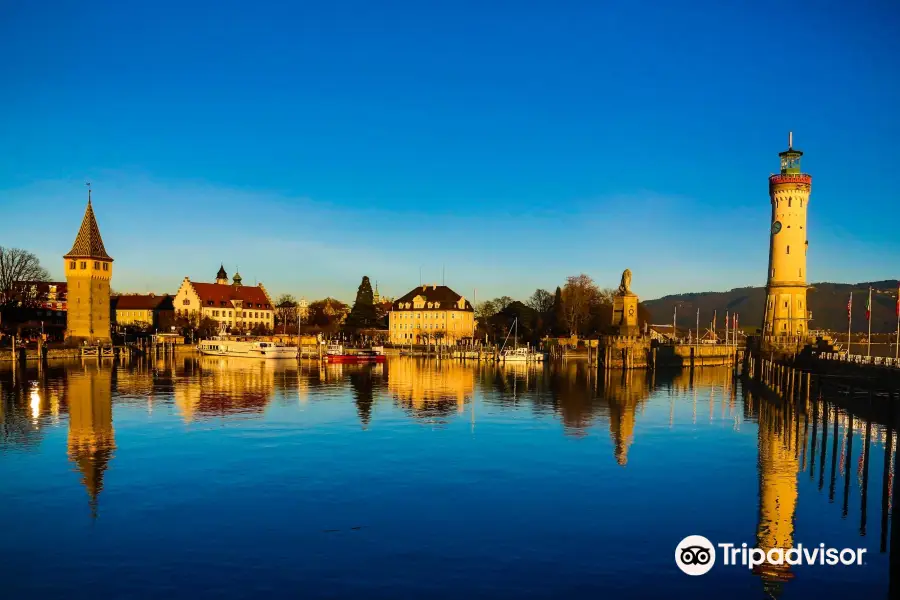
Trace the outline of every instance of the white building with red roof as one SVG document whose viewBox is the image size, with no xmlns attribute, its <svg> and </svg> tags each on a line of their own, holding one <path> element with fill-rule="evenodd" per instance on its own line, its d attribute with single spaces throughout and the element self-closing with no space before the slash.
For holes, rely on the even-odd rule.
<svg viewBox="0 0 900 600">
<path fill-rule="evenodd" d="M 270 329 L 274 328 L 275 305 L 262 284 L 251 286 L 243 286 L 240 274 L 236 273 L 230 284 L 223 266 L 220 266 L 215 283 L 192 282 L 189 278 L 185 277 L 175 297 L 174 305 L 177 316 L 197 315 L 201 318 L 208 317 L 230 328 L 241 329 L 250 329 L 258 325 L 262 325 Z"/>
</svg>

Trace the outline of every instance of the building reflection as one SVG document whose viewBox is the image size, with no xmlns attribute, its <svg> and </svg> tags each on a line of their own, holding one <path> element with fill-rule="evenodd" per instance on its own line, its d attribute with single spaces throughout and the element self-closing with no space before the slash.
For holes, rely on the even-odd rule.
<svg viewBox="0 0 900 600">
<path fill-rule="evenodd" d="M 277 369 L 286 367 L 275 362 L 229 357 L 202 356 L 193 361 L 192 369 L 175 385 L 174 392 L 175 403 L 185 422 L 235 414 L 261 415 L 274 394 Z"/>
<path fill-rule="evenodd" d="M 475 371 L 472 366 L 456 361 L 430 361 L 408 357 L 400 357 L 391 360 L 387 375 L 387 387 L 396 402 L 417 417 L 445 416 L 455 412 L 462 413 L 465 409 L 465 404 L 473 397 L 475 386 Z"/>
<path fill-rule="evenodd" d="M 758 407 L 758 426 L 759 518 L 757 530 L 757 547 L 768 553 L 770 549 L 779 548 L 785 551 L 793 547 L 794 520 L 798 496 L 798 482 L 799 462 L 796 451 L 798 442 L 784 405 L 773 401 L 761 400 Z M 765 563 L 754 568 L 754 573 L 761 577 L 765 593 L 774 598 L 781 594 L 783 584 L 794 577 L 789 564 L 777 565 Z"/>
<path fill-rule="evenodd" d="M 81 475 L 81 481 L 88 494 L 92 516 L 97 517 L 99 495 L 103 488 L 103 478 L 116 449 L 112 419 L 112 401 L 113 371 L 86 360 L 80 369 L 73 368 L 68 371 L 66 380 L 67 388 L 66 398 L 69 415 L 69 423 L 67 449 L 69 459 Z"/>
</svg>

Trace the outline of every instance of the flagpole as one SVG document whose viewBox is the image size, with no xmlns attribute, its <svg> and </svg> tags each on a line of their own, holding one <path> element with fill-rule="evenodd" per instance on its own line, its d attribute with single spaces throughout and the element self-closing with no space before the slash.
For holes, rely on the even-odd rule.
<svg viewBox="0 0 900 600">
<path fill-rule="evenodd" d="M 728 344 L 729 321 L 728 323 L 729 316 L 729 312 L 727 311 L 726 311 L 725 330 L 725 340 L 724 340 L 726 347 Z"/>
<path fill-rule="evenodd" d="M 851 342 L 852 320 L 852 290 L 850 293 L 848 304 L 848 337 L 847 350 L 848 360 L 851 355 Z"/>
<path fill-rule="evenodd" d="M 897 328 L 895 350 L 895 360 L 900 359 L 900 290 L 898 290 L 898 299 L 897 320 Z"/>
<path fill-rule="evenodd" d="M 900 284 L 898 284 L 898 297 L 896 305 L 897 325 L 897 329 L 895 349 L 895 361 L 900 359 Z"/>
<path fill-rule="evenodd" d="M 867 357 L 871 357 L 871 315 L 872 305 L 871 303 L 872 289 L 870 286 L 869 291 L 869 295 L 867 307 L 868 325 L 867 351 Z"/>
<path fill-rule="evenodd" d="M 699 327 L 700 311 L 698 307 L 697 312 L 697 323 L 696 327 L 697 331 L 697 340 L 696 342 L 699 348 Z"/>
<path fill-rule="evenodd" d="M 677 304 L 674 305 L 673 326 L 673 333 L 672 340 L 673 338 L 673 343 L 677 343 L 677 308 Z"/>
</svg>

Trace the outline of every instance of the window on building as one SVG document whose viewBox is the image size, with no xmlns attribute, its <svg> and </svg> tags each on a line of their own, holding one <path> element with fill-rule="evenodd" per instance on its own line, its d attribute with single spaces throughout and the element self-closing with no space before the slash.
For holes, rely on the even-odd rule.
<svg viewBox="0 0 900 600">
<path fill-rule="evenodd" d="M 787 309 L 788 306 L 788 300 L 787 302 L 786 300 L 784 304 Z"/>
<path fill-rule="evenodd" d="M 76 261 L 70 261 L 69 267 L 74 270 L 76 267 Z"/>
<path fill-rule="evenodd" d="M 786 249 L 786 253 L 789 254 L 790 254 L 790 246 L 787 246 Z"/>
<path fill-rule="evenodd" d="M 788 198 L 788 207 L 791 207 L 791 203 L 792 199 L 790 198 Z"/>
<path fill-rule="evenodd" d="M 104 261 L 103 265 L 103 269 L 104 271 L 108 271 L 109 269 L 109 263 L 105 263 Z"/>
<path fill-rule="evenodd" d="M 80 269 L 82 270 L 86 270 L 87 268 L 87 262 L 85 261 L 81 261 L 80 265 Z"/>
<path fill-rule="evenodd" d="M 94 261 L 93 266 L 94 269 L 98 270 L 100 269 L 100 265 L 99 261 Z"/>
</svg>

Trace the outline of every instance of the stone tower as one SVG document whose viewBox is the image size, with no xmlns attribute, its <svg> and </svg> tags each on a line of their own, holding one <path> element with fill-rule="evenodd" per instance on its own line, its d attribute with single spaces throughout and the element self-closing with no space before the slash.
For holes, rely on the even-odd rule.
<svg viewBox="0 0 900 600">
<path fill-rule="evenodd" d="M 779 338 L 805 338 L 808 331 L 808 310 L 806 302 L 807 286 L 807 214 L 811 185 L 811 176 L 801 172 L 800 159 L 803 153 L 792 148 L 792 134 L 789 134 L 788 150 L 778 153 L 782 163 L 780 173 L 769 176 L 769 192 L 772 210 L 770 238 L 769 266 L 767 280 L 767 297 L 763 327 L 764 336 Z"/>
<path fill-rule="evenodd" d="M 64 257 L 68 294 L 67 324 L 66 339 L 84 340 L 90 342 L 109 342 L 111 337 L 110 324 L 110 284 L 113 260 L 106 252 L 93 211 L 89 189 L 87 206 L 82 223 L 72 248 Z"/>
</svg>

